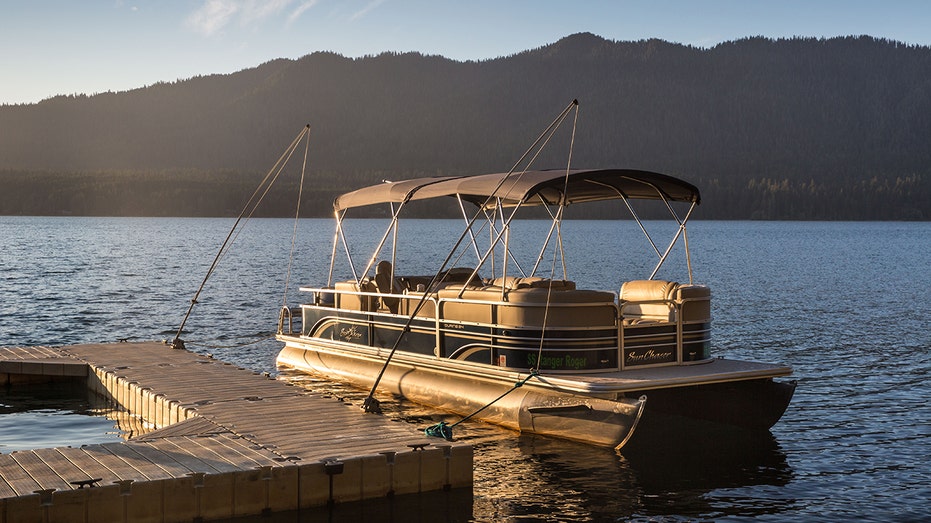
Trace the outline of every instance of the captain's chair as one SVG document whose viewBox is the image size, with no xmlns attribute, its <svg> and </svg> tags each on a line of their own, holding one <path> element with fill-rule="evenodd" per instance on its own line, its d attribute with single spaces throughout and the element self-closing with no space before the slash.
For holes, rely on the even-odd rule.
<svg viewBox="0 0 931 523">
<path fill-rule="evenodd" d="M 393 273 L 392 263 L 386 260 L 382 260 L 376 265 L 374 281 L 379 293 L 384 294 L 393 294 L 403 292 L 400 283 L 396 282 Z M 399 302 L 399 298 L 382 296 L 381 300 L 383 307 L 388 309 L 392 313 L 397 314 Z"/>
</svg>

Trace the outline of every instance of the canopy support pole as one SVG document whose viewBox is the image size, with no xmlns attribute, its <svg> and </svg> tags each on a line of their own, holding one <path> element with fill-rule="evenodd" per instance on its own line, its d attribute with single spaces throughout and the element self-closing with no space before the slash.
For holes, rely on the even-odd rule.
<svg viewBox="0 0 931 523">
<path fill-rule="evenodd" d="M 690 207 L 685 219 L 680 222 L 677 216 L 673 211 L 673 216 L 679 224 L 678 229 L 672 240 L 665 251 L 651 274 L 649 279 L 653 279 L 665 261 L 674 246 L 677 242 L 679 237 L 686 231 L 686 223 L 690 216 L 696 205 L 694 202 Z M 689 278 L 691 283 L 692 278 L 690 260 L 688 264 L 689 268 Z M 689 258 L 688 253 L 686 253 L 688 258 Z"/>
<path fill-rule="evenodd" d="M 335 258 L 340 235 L 342 233 L 341 224 L 342 219 L 345 214 L 345 211 L 334 211 L 334 215 L 337 225 L 334 233 L 332 245 L 331 260 L 327 281 L 327 285 L 328 287 L 333 285 L 333 276 L 335 264 Z"/>
<path fill-rule="evenodd" d="M 467 225 L 467 229 L 470 236 L 472 246 L 476 256 L 476 260 L 480 258 L 480 252 L 478 247 L 477 240 L 471 225 L 469 221 L 468 215 L 465 209 L 463 199 L 462 201 L 461 195 L 456 195 L 457 200 L 465 222 Z"/>
</svg>

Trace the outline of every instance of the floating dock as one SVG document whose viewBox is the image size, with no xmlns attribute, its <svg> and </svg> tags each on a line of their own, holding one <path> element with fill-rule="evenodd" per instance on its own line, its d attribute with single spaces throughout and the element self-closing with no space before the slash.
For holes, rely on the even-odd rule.
<svg viewBox="0 0 931 523">
<path fill-rule="evenodd" d="M 201 355 L 153 342 L 0 349 L 0 384 L 13 385 L 40 380 L 85 379 L 89 389 L 119 405 L 155 430 L 123 442 L 0 453 L 0 523 L 60 521 L 69 522 L 149 522 L 202 521 L 307 509 L 336 503 L 472 487 L 472 447 L 426 437 L 421 431 L 383 416 L 364 413 L 360 407 Z"/>
</svg>

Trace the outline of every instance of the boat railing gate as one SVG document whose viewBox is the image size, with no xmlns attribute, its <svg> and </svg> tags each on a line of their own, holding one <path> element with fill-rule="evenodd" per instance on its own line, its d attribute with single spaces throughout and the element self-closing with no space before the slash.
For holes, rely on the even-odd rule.
<svg viewBox="0 0 931 523">
<path fill-rule="evenodd" d="M 280 310 L 279 315 L 277 332 L 280 334 L 290 335 L 294 334 L 294 323 L 295 311 L 300 312 L 301 309 L 297 308 L 297 309 L 286 306 L 283 306 Z"/>
</svg>

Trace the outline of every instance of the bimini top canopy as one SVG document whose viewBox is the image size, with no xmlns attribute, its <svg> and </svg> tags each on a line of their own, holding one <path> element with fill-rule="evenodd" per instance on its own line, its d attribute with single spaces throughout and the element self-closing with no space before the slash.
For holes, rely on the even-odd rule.
<svg viewBox="0 0 931 523">
<path fill-rule="evenodd" d="M 444 196 L 458 196 L 479 206 L 497 207 L 499 199 L 502 206 L 508 207 L 521 203 L 525 205 L 556 205 L 626 198 L 635 199 L 660 199 L 700 204 L 700 191 L 691 184 L 673 177 L 648 171 L 621 169 L 601 169 L 595 170 L 546 170 L 459 177 L 422 178 L 397 182 L 389 182 L 364 188 L 341 195 L 334 202 L 335 211 L 381 203 L 401 203 Z"/>
</svg>

